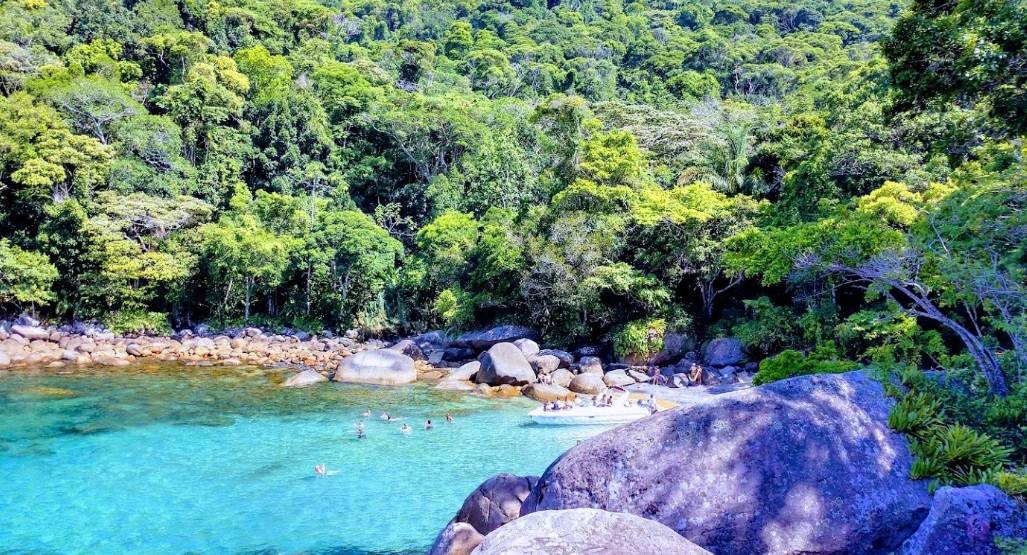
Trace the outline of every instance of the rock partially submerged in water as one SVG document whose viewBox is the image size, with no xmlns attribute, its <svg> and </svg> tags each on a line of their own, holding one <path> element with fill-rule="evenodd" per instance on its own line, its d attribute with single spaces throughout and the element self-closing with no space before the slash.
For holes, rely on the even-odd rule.
<svg viewBox="0 0 1027 555">
<path fill-rule="evenodd" d="M 512 343 L 497 343 L 480 357 L 481 367 L 474 377 L 474 381 L 478 383 L 485 383 L 491 385 L 522 385 L 535 382 L 537 378 L 535 373 L 530 364 L 520 349 Z"/>
<path fill-rule="evenodd" d="M 485 537 L 472 526 L 463 522 L 450 522 L 437 537 L 427 555 L 470 555 Z"/>
<path fill-rule="evenodd" d="M 538 477 L 534 476 L 519 476 L 507 473 L 500 473 L 488 479 L 467 497 L 452 522 L 466 522 L 484 536 L 519 517 L 522 504 L 529 494 Z"/>
<path fill-rule="evenodd" d="M 576 393 L 591 395 L 596 395 L 604 392 L 607 388 L 602 375 L 590 373 L 583 373 L 573 377 L 569 384 L 569 389 Z"/>
<path fill-rule="evenodd" d="M 625 513 L 616 513 L 593 509 L 580 508 L 576 509 L 537 512 L 521 518 L 487 535 L 474 551 L 474 555 L 563 554 L 585 554 L 590 553 L 656 555 L 709 555 L 709 552 L 695 545 L 660 523 Z"/>
<path fill-rule="evenodd" d="M 413 359 L 399 352 L 387 349 L 361 352 L 344 358 L 339 364 L 333 377 L 333 381 L 344 382 L 395 385 L 411 383 L 417 380 L 417 373 Z"/>
<path fill-rule="evenodd" d="M 587 507 L 629 513 L 661 522 L 693 542 L 719 555 L 762 553 L 884 553 L 896 550 L 926 517 L 930 503 L 926 482 L 908 479 L 912 459 L 905 438 L 888 427 L 887 418 L 894 401 L 885 396 L 883 387 L 859 371 L 845 374 L 804 376 L 712 398 L 704 402 L 660 413 L 600 435 L 571 448 L 544 473 L 522 508 L 522 515 L 545 510 Z"/>
<path fill-rule="evenodd" d="M 554 384 L 544 384 L 536 383 L 523 387 L 522 394 L 534 400 L 545 403 L 546 402 L 558 401 L 567 399 L 571 394 L 570 390 L 562 386 Z"/>
<path fill-rule="evenodd" d="M 327 378 L 315 370 L 307 369 L 291 376 L 282 383 L 283 387 L 299 387 L 306 386 L 322 382 L 326 382 Z"/>
<path fill-rule="evenodd" d="M 963 488 L 942 487 L 935 494 L 929 514 L 915 533 L 902 546 L 901 555 L 999 555 L 1001 551 L 994 540 L 1009 540 L 1027 542 L 1027 510 L 1000 490 L 991 485 L 982 484 Z"/>
</svg>

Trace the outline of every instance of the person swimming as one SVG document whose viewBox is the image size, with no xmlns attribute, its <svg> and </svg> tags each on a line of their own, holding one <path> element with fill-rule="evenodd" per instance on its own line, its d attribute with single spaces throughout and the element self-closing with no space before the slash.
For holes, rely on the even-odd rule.
<svg viewBox="0 0 1027 555">
<path fill-rule="evenodd" d="M 314 466 L 314 470 L 316 474 L 320 477 L 327 476 L 328 472 L 326 465 L 322 463 Z"/>
<path fill-rule="evenodd" d="M 400 427 L 400 431 L 405 434 L 409 434 L 412 430 L 413 429 L 409 426 L 410 425 L 405 423 Z"/>
<path fill-rule="evenodd" d="M 365 418 L 366 418 L 370 417 L 372 413 L 370 408 L 368 408 L 362 413 L 362 417 Z"/>
<path fill-rule="evenodd" d="M 454 421 L 454 420 L 450 413 L 446 413 L 445 417 L 448 424 L 449 423 L 453 423 Z"/>
<path fill-rule="evenodd" d="M 363 421 L 359 421 L 357 427 L 357 437 L 358 439 L 362 439 L 366 437 L 364 423 Z"/>
<path fill-rule="evenodd" d="M 424 427 L 425 431 L 433 429 L 433 425 L 431 419 L 427 419 L 425 422 Z"/>
<path fill-rule="evenodd" d="M 392 420 L 392 417 L 386 412 L 382 412 L 380 419 L 384 421 L 388 421 Z"/>
</svg>

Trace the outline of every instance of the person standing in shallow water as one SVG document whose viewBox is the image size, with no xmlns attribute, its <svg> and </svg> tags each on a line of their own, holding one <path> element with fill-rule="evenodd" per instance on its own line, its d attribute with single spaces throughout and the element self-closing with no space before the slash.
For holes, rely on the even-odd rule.
<svg viewBox="0 0 1027 555">
<path fill-rule="evenodd" d="M 448 424 L 449 423 L 453 423 L 454 421 L 454 420 L 450 413 L 447 413 L 445 417 Z"/>
<path fill-rule="evenodd" d="M 358 422 L 357 429 L 357 437 L 358 439 L 362 439 L 366 437 L 364 425 L 364 423 L 362 420 Z"/>
<path fill-rule="evenodd" d="M 427 419 L 424 424 L 424 428 L 426 431 L 431 430 L 433 429 L 433 425 L 431 419 Z"/>
</svg>

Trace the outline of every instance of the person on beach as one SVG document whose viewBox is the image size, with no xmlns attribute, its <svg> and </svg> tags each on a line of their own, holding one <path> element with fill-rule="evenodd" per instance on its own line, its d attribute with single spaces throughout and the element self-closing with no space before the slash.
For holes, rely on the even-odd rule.
<svg viewBox="0 0 1027 555">
<path fill-rule="evenodd" d="M 426 431 L 431 430 L 433 429 L 433 425 L 431 419 L 427 419 L 424 424 L 424 428 Z"/>
</svg>

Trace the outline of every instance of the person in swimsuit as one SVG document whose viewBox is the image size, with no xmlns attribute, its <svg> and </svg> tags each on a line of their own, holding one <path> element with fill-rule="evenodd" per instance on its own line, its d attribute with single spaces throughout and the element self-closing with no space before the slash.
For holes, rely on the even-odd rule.
<svg viewBox="0 0 1027 555">
<path fill-rule="evenodd" d="M 433 429 L 433 425 L 431 419 L 427 419 L 424 424 L 424 428 L 426 431 L 431 430 Z"/>
</svg>

